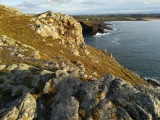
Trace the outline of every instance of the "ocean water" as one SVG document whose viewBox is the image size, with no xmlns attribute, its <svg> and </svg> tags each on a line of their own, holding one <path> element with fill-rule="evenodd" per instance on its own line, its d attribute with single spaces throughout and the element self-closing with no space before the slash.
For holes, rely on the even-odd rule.
<svg viewBox="0 0 160 120">
<path fill-rule="evenodd" d="M 113 55 L 120 64 L 129 69 L 140 75 L 141 77 L 146 78 L 151 78 L 160 81 L 160 21 L 157 20 L 153 21 L 116 21 L 108 22 L 112 24 L 111 27 L 115 29 L 112 31 L 107 31 L 107 35 L 88 36 L 84 36 L 85 42 L 89 45 L 99 49 L 107 49 L 107 51 L 113 54 Z"/>
</svg>

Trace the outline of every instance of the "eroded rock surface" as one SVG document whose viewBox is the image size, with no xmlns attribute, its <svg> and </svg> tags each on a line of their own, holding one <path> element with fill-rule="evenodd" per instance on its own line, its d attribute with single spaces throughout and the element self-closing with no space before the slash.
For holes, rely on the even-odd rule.
<svg viewBox="0 0 160 120">
<path fill-rule="evenodd" d="M 22 119 L 33 120 L 36 116 L 36 102 L 34 98 L 33 98 L 31 94 L 28 93 L 24 95 L 18 99 L 13 102 L 8 109 L 7 108 L 5 114 L 2 118 L 2 120 L 13 120 L 17 119 L 18 120 Z"/>
<path fill-rule="evenodd" d="M 5 115 L 1 118 L 7 120 L 11 119 L 15 119 L 26 118 L 31 119 L 35 118 L 39 119 L 39 117 L 54 120 L 60 120 L 58 119 L 69 120 L 87 119 L 96 120 L 111 120 L 120 119 L 133 120 L 131 119 L 138 120 L 142 119 L 149 120 L 156 120 L 160 119 L 160 93 L 158 88 L 151 88 L 143 85 L 139 85 L 133 86 L 129 83 L 112 75 L 107 75 L 97 80 L 94 80 L 87 82 L 82 81 L 81 79 L 75 78 L 72 72 L 64 73 L 71 68 L 64 64 L 52 64 L 52 70 L 37 70 L 37 72 L 30 72 L 37 68 L 35 68 L 24 71 L 15 70 L 10 74 L 3 75 L 0 79 L 3 79 L 3 81 L 0 85 L 0 90 L 11 91 L 9 96 L 15 97 L 19 97 L 10 105 L 9 109 L 6 108 L 9 102 L 5 104 L 0 107 L 0 112 Z M 81 65 L 80 61 L 71 61 L 77 64 Z M 33 98 L 31 94 L 37 99 L 37 101 Z M 4 97 L 3 93 L 0 97 Z M 61 69 L 62 67 L 66 69 Z"/>
<path fill-rule="evenodd" d="M 35 24 L 32 25 L 32 29 L 34 29 L 38 33 L 44 37 L 48 37 L 50 36 L 54 38 L 52 39 L 61 39 L 61 41 L 60 43 L 64 45 L 65 44 L 71 53 L 72 53 L 77 56 L 79 56 L 79 52 L 77 49 L 77 47 L 81 49 L 87 54 L 89 54 L 88 50 L 86 48 L 82 34 L 82 28 L 80 24 L 72 17 L 61 13 L 55 13 L 51 11 L 49 11 L 44 13 L 36 15 L 32 18 L 32 22 L 33 20 Z"/>
</svg>

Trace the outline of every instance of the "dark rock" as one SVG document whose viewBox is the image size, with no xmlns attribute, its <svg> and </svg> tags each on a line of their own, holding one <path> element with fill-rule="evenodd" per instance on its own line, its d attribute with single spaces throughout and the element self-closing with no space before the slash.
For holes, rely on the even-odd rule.
<svg viewBox="0 0 160 120">
<path fill-rule="evenodd" d="M 157 82 L 151 79 L 147 79 L 147 83 L 151 84 L 154 88 L 155 87 L 160 86 L 160 84 Z"/>
<path fill-rule="evenodd" d="M 98 22 L 97 20 L 97 22 L 93 22 L 93 21 L 89 23 L 91 25 L 86 24 L 85 22 L 79 21 L 79 23 L 80 23 L 82 27 L 82 31 L 83 35 L 95 35 L 97 33 L 105 33 L 104 29 L 105 31 L 105 29 L 110 30 L 111 30 L 113 29 L 107 26 L 107 25 L 102 22 Z"/>
</svg>

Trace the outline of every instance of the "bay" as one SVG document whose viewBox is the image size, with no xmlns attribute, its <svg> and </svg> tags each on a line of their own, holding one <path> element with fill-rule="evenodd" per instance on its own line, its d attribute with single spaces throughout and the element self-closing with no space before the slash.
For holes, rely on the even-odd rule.
<svg viewBox="0 0 160 120">
<path fill-rule="evenodd" d="M 107 49 L 107 51 L 113 54 L 113 55 L 120 64 L 129 69 L 140 75 L 141 77 L 146 78 L 151 78 L 160 81 L 160 21 L 158 20 L 155 20 L 151 21 L 116 21 L 108 22 L 112 24 L 111 27 L 115 30 L 111 31 L 107 31 L 107 34 L 100 36 L 84 36 L 85 42 L 89 45 L 99 49 Z"/>
</svg>

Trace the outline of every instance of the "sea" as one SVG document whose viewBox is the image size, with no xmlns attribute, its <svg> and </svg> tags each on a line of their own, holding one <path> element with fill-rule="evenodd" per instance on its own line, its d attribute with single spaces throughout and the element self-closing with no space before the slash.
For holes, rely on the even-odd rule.
<svg viewBox="0 0 160 120">
<path fill-rule="evenodd" d="M 114 30 L 110 31 L 106 30 L 106 34 L 102 34 L 98 33 L 98 34 L 93 36 L 89 35 L 84 36 L 85 42 L 87 44 L 96 48 L 101 49 L 105 49 L 109 52 L 112 53 L 115 58 L 120 64 L 136 73 L 142 77 L 146 79 L 151 79 L 160 81 L 160 20 L 153 20 L 149 21 L 117 21 L 105 22 L 111 24 L 110 26 Z"/>
</svg>

